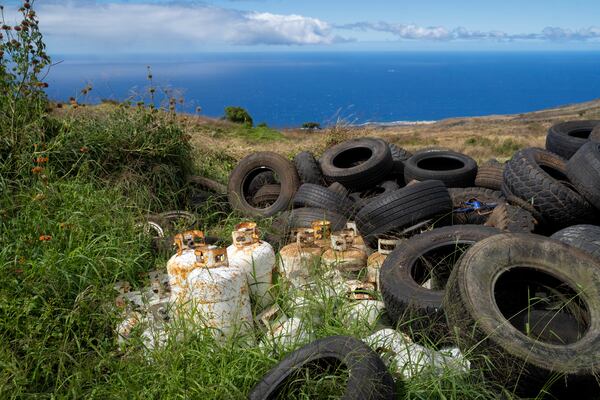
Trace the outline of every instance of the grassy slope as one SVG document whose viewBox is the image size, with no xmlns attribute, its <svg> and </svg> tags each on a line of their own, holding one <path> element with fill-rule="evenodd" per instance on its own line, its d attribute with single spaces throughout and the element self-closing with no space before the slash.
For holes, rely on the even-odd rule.
<svg viewBox="0 0 600 400">
<path fill-rule="evenodd" d="M 188 151 L 177 152 L 185 139 L 171 123 L 150 118 L 144 113 L 113 112 L 112 106 L 56 111 L 58 127 L 49 141 L 47 180 L 32 176 L 25 178 L 20 186 L 1 181 L 0 278 L 4 283 L 0 287 L 0 398 L 104 398 L 243 398 L 264 372 L 277 363 L 287 350 L 238 346 L 232 343 L 220 348 L 206 334 L 185 326 L 181 327 L 182 337 L 148 359 L 134 346 L 124 353 L 117 350 L 113 328 L 121 316 L 113 306 L 112 284 L 119 279 L 129 279 L 135 286 L 144 284 L 140 272 L 164 267 L 166 259 L 151 255 L 148 238 L 135 225 L 148 209 L 170 207 L 176 204 L 177 171 L 186 170 L 180 157 L 187 157 Z M 290 130 L 281 134 L 264 128 L 249 130 L 223 122 L 196 117 L 180 116 L 191 143 L 196 172 L 224 181 L 237 160 L 252 151 L 269 149 L 291 156 L 300 149 L 309 149 L 319 153 L 329 144 L 354 136 L 380 136 L 411 149 L 427 145 L 445 146 L 466 152 L 481 160 L 493 156 L 506 157 L 518 147 L 543 144 L 545 128 L 557 119 L 592 118 L 600 114 L 600 103 L 595 102 L 556 110 L 524 115 L 448 120 L 434 125 L 384 129 L 351 129 L 341 126 L 315 133 Z M 406 382 L 410 398 L 494 398 L 495 394 L 476 371 L 467 376 L 457 376 L 448 370 L 441 378 L 426 374 Z M 339 311 L 347 302 L 342 299 L 324 299 L 317 290 L 311 302 L 310 314 L 322 316 L 322 321 L 314 328 L 317 337 L 339 334 L 366 335 L 370 330 L 365 324 L 347 324 Z M 223 237 L 240 218 L 234 214 L 220 214 L 207 207 L 201 211 L 204 227 L 215 228 Z M 283 289 L 277 301 L 286 309 L 293 294 Z M 41 235 L 50 235 L 51 241 L 40 241 Z"/>
</svg>

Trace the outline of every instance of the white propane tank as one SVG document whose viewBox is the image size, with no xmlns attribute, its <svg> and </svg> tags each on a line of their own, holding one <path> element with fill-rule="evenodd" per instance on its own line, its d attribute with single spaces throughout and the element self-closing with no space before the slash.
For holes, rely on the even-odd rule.
<svg viewBox="0 0 600 400">
<path fill-rule="evenodd" d="M 170 280 L 172 299 L 178 306 L 177 313 L 189 314 L 192 319 L 202 324 L 206 327 L 214 329 L 215 339 L 220 340 L 230 337 L 235 333 L 246 333 L 252 328 L 252 315 L 246 273 L 239 268 L 229 266 L 226 249 L 221 249 L 214 246 L 199 245 L 192 249 L 185 245 L 179 248 L 178 253 L 171 258 L 167 264 Z"/>
<path fill-rule="evenodd" d="M 370 255 L 372 251 L 365 243 L 363 238 L 360 234 L 357 227 L 356 222 L 350 221 L 346 223 L 346 228 L 343 230 L 348 234 L 350 234 L 349 230 L 351 230 L 354 236 L 352 242 L 352 246 L 359 249 L 363 251 L 368 255 Z"/>
<path fill-rule="evenodd" d="M 322 258 L 323 263 L 329 268 L 334 268 L 340 271 L 346 278 L 354 279 L 359 276 L 362 271 L 366 268 L 367 262 L 367 253 L 363 250 L 353 246 L 355 236 L 352 230 L 346 229 L 331 235 L 331 248 L 323 253 Z"/>
<path fill-rule="evenodd" d="M 367 271 L 366 282 L 373 283 L 378 290 L 380 288 L 379 279 L 379 274 L 382 266 L 388 255 L 391 254 L 399 242 L 399 240 L 385 239 L 378 239 L 378 251 L 370 255 L 367 261 Z"/>
<path fill-rule="evenodd" d="M 306 285 L 310 282 L 310 277 L 312 268 L 319 264 L 321 255 L 324 250 L 315 243 L 314 229 L 305 229 L 297 233 L 297 241 L 284 247 L 280 251 L 280 271 L 285 278 L 290 282 L 293 287 L 299 288 Z"/>
<path fill-rule="evenodd" d="M 276 263 L 275 253 L 272 246 L 268 243 L 259 239 L 259 232 L 255 223 L 251 222 L 247 222 L 236 225 L 236 230 L 232 232 L 233 244 L 227 248 L 227 255 L 230 267 L 238 267 L 246 273 L 251 295 L 255 300 L 259 308 L 264 308 L 273 303 L 273 299 L 269 291 L 272 285 L 272 276 Z"/>
</svg>

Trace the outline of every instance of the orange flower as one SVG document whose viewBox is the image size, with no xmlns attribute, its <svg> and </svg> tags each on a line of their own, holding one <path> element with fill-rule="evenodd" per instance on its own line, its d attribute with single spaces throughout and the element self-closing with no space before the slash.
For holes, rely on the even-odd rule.
<svg viewBox="0 0 600 400">
<path fill-rule="evenodd" d="M 35 160 L 36 163 L 44 163 L 48 162 L 49 158 L 47 157 L 37 157 Z"/>
<path fill-rule="evenodd" d="M 52 240 L 52 236 L 48 235 L 41 235 L 39 238 L 39 240 L 43 242 L 47 242 Z"/>
<path fill-rule="evenodd" d="M 87 153 L 89 152 L 89 148 L 85 146 L 84 146 L 80 148 L 80 152 L 83 153 Z"/>
<path fill-rule="evenodd" d="M 44 169 L 43 167 L 37 166 L 33 168 L 32 169 L 32 173 L 37 174 L 41 173 Z"/>
</svg>

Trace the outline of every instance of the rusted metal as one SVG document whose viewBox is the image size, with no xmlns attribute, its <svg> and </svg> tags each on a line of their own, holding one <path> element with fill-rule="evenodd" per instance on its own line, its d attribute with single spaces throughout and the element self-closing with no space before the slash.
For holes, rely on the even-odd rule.
<svg viewBox="0 0 600 400">
<path fill-rule="evenodd" d="M 193 249 L 197 247 L 206 245 L 205 240 L 205 236 L 203 232 L 198 230 L 188 231 L 175 235 L 174 239 L 174 243 L 177 247 L 177 255 L 181 255 L 184 250 L 188 250 Z"/>
<path fill-rule="evenodd" d="M 331 248 L 324 252 L 322 256 L 322 261 L 327 267 L 337 269 L 345 275 L 351 278 L 357 277 L 367 264 L 367 254 L 361 249 L 354 247 L 355 236 L 352 230 L 346 229 L 331 235 Z"/>
<path fill-rule="evenodd" d="M 213 246 L 199 246 L 193 249 L 184 250 L 179 254 L 174 255 L 167 264 L 172 294 L 171 299 L 176 305 L 176 316 L 188 318 L 203 326 L 213 330 L 216 339 L 225 339 L 235 333 L 245 333 L 252 327 L 252 317 L 246 273 L 239 268 L 229 266 L 227 254 L 227 250 Z"/>
<path fill-rule="evenodd" d="M 256 317 L 256 322 L 263 332 L 265 340 L 271 343 L 277 347 L 286 347 L 296 345 L 301 341 L 305 341 L 308 336 L 302 319 L 295 317 L 288 318 L 278 305 L 273 305 Z"/>
<path fill-rule="evenodd" d="M 246 273 L 251 295 L 260 307 L 265 307 L 272 303 L 273 299 L 269 291 L 272 285 L 272 276 L 276 263 L 275 253 L 272 247 L 269 243 L 260 240 L 260 235 L 255 222 L 247 222 L 238 225 L 232 233 L 233 244 L 227 248 L 227 254 L 230 266 L 239 268 Z"/>
<path fill-rule="evenodd" d="M 281 249 L 279 261 L 280 270 L 283 276 L 288 281 L 295 287 L 301 287 L 309 283 L 311 272 L 314 266 L 318 265 L 323 249 L 316 244 L 314 229 L 305 229 L 298 232 L 296 242 L 288 245 Z"/>
<path fill-rule="evenodd" d="M 395 248 L 398 244 L 400 240 L 384 239 L 379 239 L 378 244 L 378 251 L 370 255 L 367 261 L 367 270 L 366 281 L 374 284 L 376 288 L 380 288 L 379 281 L 379 276 L 380 270 L 384 262 L 388 256 Z"/>
</svg>

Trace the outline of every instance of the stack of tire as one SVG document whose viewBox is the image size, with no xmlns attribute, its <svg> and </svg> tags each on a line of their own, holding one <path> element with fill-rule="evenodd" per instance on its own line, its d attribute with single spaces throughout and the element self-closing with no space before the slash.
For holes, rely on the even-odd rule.
<svg viewBox="0 0 600 400">
<path fill-rule="evenodd" d="M 272 168 L 280 179 L 281 193 L 275 208 L 249 214 L 271 216 L 280 212 L 278 223 L 290 227 L 309 226 L 316 218 L 333 220 L 333 230 L 353 218 L 367 243 L 373 247 L 379 237 L 400 237 L 405 239 L 386 260 L 380 272 L 381 289 L 387 311 L 397 328 L 423 344 L 435 346 L 458 345 L 474 364 L 485 366 L 490 378 L 500 383 L 508 390 L 523 396 L 536 396 L 545 391 L 562 398 L 595 398 L 600 391 L 596 377 L 600 372 L 600 266 L 600 134 L 600 121 L 569 121 L 549 128 L 545 149 L 529 148 L 516 152 L 506 164 L 491 160 L 479 166 L 469 156 L 444 149 L 423 149 L 413 155 L 380 139 L 364 138 L 347 141 L 327 149 L 318 162 L 311 153 L 301 152 L 292 163 L 281 157 Z M 240 177 L 249 173 L 235 170 L 229 186 L 230 201 L 240 211 L 250 211 L 235 201 L 239 197 Z M 264 160 L 253 165 L 268 165 Z"/>
</svg>

